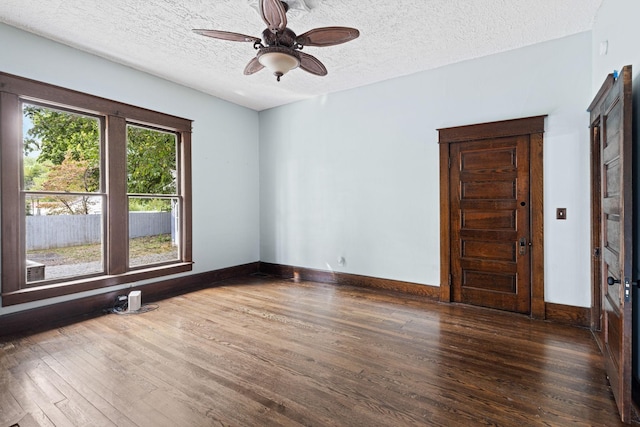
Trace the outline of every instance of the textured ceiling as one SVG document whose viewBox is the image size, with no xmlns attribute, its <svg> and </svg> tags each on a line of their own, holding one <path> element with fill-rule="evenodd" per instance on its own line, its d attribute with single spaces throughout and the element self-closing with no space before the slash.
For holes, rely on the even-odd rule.
<svg viewBox="0 0 640 427">
<path fill-rule="evenodd" d="M 329 47 L 307 47 L 304 51 L 321 59 L 330 73 L 324 77 L 317 77 L 298 69 L 290 72 L 279 83 L 266 69 L 250 76 L 243 75 L 244 66 L 255 54 L 252 44 L 217 40 L 192 33 L 193 28 L 219 29 L 260 37 L 265 25 L 255 9 L 256 0 L 1 0 L 0 5 L 0 21 L 62 43 L 259 111 L 303 99 L 372 83 L 590 30 L 601 0 L 295 0 L 296 8 L 288 14 L 288 26 L 299 34 L 316 27 L 345 26 L 359 28 L 360 38 L 345 44 Z"/>
</svg>

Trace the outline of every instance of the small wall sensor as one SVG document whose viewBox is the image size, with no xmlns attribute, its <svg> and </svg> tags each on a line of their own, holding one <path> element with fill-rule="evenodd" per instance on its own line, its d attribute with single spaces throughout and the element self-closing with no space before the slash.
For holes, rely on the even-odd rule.
<svg viewBox="0 0 640 427">
<path fill-rule="evenodd" d="M 128 296 L 128 311 L 131 312 L 135 312 L 141 309 L 141 291 L 131 291 Z"/>
</svg>

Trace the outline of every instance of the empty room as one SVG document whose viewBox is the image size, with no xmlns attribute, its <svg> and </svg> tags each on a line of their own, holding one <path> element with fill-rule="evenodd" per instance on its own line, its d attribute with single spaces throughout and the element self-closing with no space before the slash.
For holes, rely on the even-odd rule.
<svg viewBox="0 0 640 427">
<path fill-rule="evenodd" d="M 0 14 L 0 427 L 59 426 L 538 426 L 611 426 L 638 423 L 636 390 L 640 384 L 638 207 L 636 162 L 640 117 L 640 3 L 633 0 L 486 0 L 384 1 L 303 0 L 69 1 L 2 0 Z"/>
</svg>

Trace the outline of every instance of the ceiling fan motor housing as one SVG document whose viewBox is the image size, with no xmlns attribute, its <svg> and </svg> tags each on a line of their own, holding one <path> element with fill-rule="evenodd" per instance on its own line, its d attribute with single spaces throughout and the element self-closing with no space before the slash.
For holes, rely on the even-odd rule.
<svg viewBox="0 0 640 427">
<path fill-rule="evenodd" d="M 279 31 L 275 33 L 268 29 L 265 29 L 262 34 L 263 40 L 267 46 L 283 46 L 291 48 L 294 48 L 296 41 L 296 34 L 292 30 L 287 27 L 283 31 Z"/>
</svg>

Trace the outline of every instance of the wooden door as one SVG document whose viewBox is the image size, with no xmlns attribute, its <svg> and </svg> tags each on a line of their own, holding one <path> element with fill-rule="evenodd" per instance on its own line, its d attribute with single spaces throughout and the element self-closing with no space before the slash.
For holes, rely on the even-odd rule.
<svg viewBox="0 0 640 427">
<path fill-rule="evenodd" d="M 529 136 L 516 136 L 450 144 L 451 166 L 450 170 L 451 238 L 452 259 L 451 274 L 453 301 L 521 313 L 529 313 L 531 305 L 530 269 L 529 160 Z"/>
<path fill-rule="evenodd" d="M 610 75 L 589 108 L 592 132 L 592 145 L 598 152 L 592 154 L 594 178 L 592 182 L 600 187 L 592 189 L 594 220 L 599 221 L 593 228 L 599 232 L 594 237 L 594 271 L 599 273 L 594 282 L 594 292 L 600 295 L 594 299 L 599 305 L 593 309 L 599 316 L 594 323 L 601 327 L 596 336 L 604 356 L 606 370 L 622 420 L 629 423 L 631 416 L 631 390 L 632 372 L 631 367 L 632 291 L 632 104 L 632 77 L 631 66 L 626 66 L 617 79 Z"/>
<path fill-rule="evenodd" d="M 544 298 L 544 255 L 543 138 L 545 115 L 518 119 L 439 129 L 440 158 L 441 266 L 440 300 L 461 302 L 529 314 L 535 318 L 545 319 L 546 309 Z"/>
</svg>

